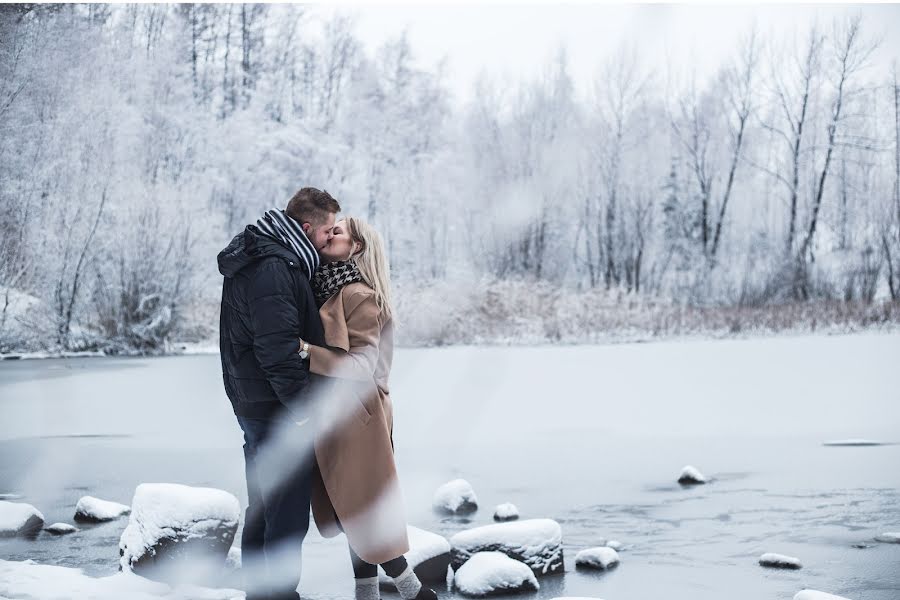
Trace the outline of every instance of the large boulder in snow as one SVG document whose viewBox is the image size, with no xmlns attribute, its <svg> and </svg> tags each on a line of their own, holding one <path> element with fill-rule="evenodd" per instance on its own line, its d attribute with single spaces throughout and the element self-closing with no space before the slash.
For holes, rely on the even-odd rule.
<svg viewBox="0 0 900 600">
<path fill-rule="evenodd" d="M 608 547 L 602 546 L 584 549 L 577 553 L 575 559 L 576 567 L 592 569 L 605 570 L 618 566 L 619 562 L 619 556 L 615 549 Z"/>
<path fill-rule="evenodd" d="M 227 554 L 236 534 L 240 513 L 239 502 L 233 494 L 217 489 L 193 487 L 176 484 L 140 484 L 135 491 L 129 523 L 120 539 L 120 568 L 156 580 L 170 582 L 204 582 L 223 570 Z"/>
<path fill-rule="evenodd" d="M 900 532 L 885 532 L 874 537 L 876 541 L 884 543 L 900 543 Z"/>
<path fill-rule="evenodd" d="M 433 509 L 437 512 L 444 514 L 467 514 L 476 511 L 478 507 L 476 495 L 472 487 L 466 480 L 461 479 L 457 479 L 446 483 L 439 487 L 436 491 L 433 498 Z"/>
<path fill-rule="evenodd" d="M 512 559 L 500 552 L 481 552 L 474 554 L 454 575 L 454 585 L 462 594 L 479 597 L 491 595 L 521 592 L 538 590 L 540 586 L 531 568 L 521 562 Z"/>
<path fill-rule="evenodd" d="M 793 598 L 793 600 L 849 600 L 848 598 L 810 589 L 806 589 L 797 593 Z"/>
<path fill-rule="evenodd" d="M 0 537 L 35 537 L 44 525 L 44 517 L 41 512 L 29 504 L 4 501 L 0 501 Z"/>
<path fill-rule="evenodd" d="M 131 510 L 130 506 L 114 502 L 102 500 L 91 496 L 85 496 L 80 499 L 76 505 L 74 519 L 76 522 L 87 523 L 96 523 L 114 520 L 121 516 L 129 514 Z"/>
<path fill-rule="evenodd" d="M 766 553 L 761 555 L 758 562 L 762 566 L 771 568 L 792 569 L 798 569 L 802 568 L 802 564 L 798 558 L 774 553 Z"/>
<path fill-rule="evenodd" d="M 409 565 L 422 583 L 445 583 L 450 562 L 450 555 L 451 547 L 447 539 L 437 534 L 412 526 L 407 526 L 410 545 L 410 550 L 405 556 Z M 380 571 L 379 580 L 381 585 L 387 589 L 395 589 L 392 579 Z"/>
<path fill-rule="evenodd" d="M 451 538 L 451 567 L 457 572 L 474 554 L 481 552 L 498 551 L 529 566 L 537 576 L 559 573 L 564 571 L 561 527 L 556 521 L 549 519 L 532 519 L 494 524 L 462 531 Z"/>
<path fill-rule="evenodd" d="M 683 485 L 693 485 L 704 484 L 708 482 L 708 479 L 697 469 L 691 465 L 687 465 L 682 469 L 677 482 Z"/>
</svg>

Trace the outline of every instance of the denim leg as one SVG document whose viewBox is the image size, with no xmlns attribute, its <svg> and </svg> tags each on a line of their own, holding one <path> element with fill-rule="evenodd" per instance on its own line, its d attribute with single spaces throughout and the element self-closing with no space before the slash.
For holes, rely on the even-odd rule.
<svg viewBox="0 0 900 600">
<path fill-rule="evenodd" d="M 258 597 L 267 599 L 267 594 L 262 588 L 257 595 L 254 590 L 262 587 L 267 579 L 264 550 L 265 531 L 266 527 L 264 505 L 258 478 L 256 460 L 259 448 L 263 441 L 268 424 L 264 421 L 256 419 L 237 418 L 243 430 L 245 442 L 243 446 L 245 462 L 245 471 L 248 499 L 248 504 L 245 514 L 244 525 L 241 540 L 242 568 L 245 580 L 244 585 L 248 595 L 248 600 Z"/>
<path fill-rule="evenodd" d="M 270 598 L 299 598 L 295 591 L 300 578 L 302 545 L 309 526 L 312 464 L 311 443 L 302 436 L 309 436 L 308 430 L 279 422 L 239 418 L 247 443 L 253 450 L 249 454 L 245 446 L 245 458 L 251 456 L 247 462 L 248 506 L 245 529 L 249 523 L 251 548 L 258 548 L 260 543 L 265 555 L 263 577 Z"/>
</svg>

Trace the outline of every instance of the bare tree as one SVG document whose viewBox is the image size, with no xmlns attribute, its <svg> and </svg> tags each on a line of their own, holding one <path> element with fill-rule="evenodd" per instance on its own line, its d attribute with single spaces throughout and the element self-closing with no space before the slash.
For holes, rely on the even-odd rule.
<svg viewBox="0 0 900 600">
<path fill-rule="evenodd" d="M 799 251 L 800 258 L 805 257 L 810 248 L 816 230 L 827 178 L 837 140 L 838 129 L 842 122 L 842 110 L 848 98 L 858 91 L 850 88 L 851 80 L 866 64 L 876 45 L 866 43 L 861 37 L 860 30 L 861 16 L 857 15 L 849 20 L 842 28 L 836 26 L 833 44 L 838 65 L 834 81 L 835 93 L 831 106 L 831 117 L 827 130 L 827 143 L 824 160 L 815 188 L 812 211 L 808 227 Z"/>
</svg>

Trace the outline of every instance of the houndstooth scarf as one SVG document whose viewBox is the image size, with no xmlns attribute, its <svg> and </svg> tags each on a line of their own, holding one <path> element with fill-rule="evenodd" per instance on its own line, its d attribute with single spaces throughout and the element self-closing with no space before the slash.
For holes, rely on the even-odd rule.
<svg viewBox="0 0 900 600">
<path fill-rule="evenodd" d="M 320 307 L 345 286 L 351 283 L 361 282 L 362 278 L 355 262 L 351 260 L 326 263 L 320 266 L 315 272 L 311 282 L 317 305 Z"/>
<path fill-rule="evenodd" d="M 281 210 L 277 209 L 272 209 L 265 212 L 264 216 L 256 222 L 256 226 L 263 234 L 276 240 L 290 249 L 295 253 L 307 272 L 307 277 L 311 278 L 319 264 L 319 257 L 315 248 L 304 232 L 299 224 Z"/>
</svg>

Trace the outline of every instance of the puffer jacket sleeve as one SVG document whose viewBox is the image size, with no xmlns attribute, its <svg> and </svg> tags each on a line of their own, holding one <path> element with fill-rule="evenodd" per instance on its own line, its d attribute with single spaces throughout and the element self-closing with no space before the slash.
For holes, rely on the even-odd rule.
<svg viewBox="0 0 900 600">
<path fill-rule="evenodd" d="M 250 323 L 253 334 L 253 349 L 260 366 L 280 402 L 288 406 L 308 385 L 310 380 L 308 366 L 297 353 L 300 328 L 300 314 L 305 307 L 298 307 L 293 280 L 288 266 L 282 260 L 271 260 L 259 267 L 252 278 L 248 300 Z"/>
<path fill-rule="evenodd" d="M 310 370 L 316 374 L 359 381 L 373 381 L 379 357 L 379 348 L 382 325 L 381 312 L 377 305 L 374 293 L 370 291 L 359 291 L 344 300 L 344 307 L 349 343 L 349 351 L 318 346 L 310 346 Z"/>
</svg>

